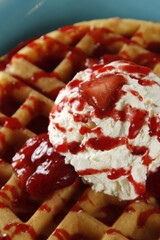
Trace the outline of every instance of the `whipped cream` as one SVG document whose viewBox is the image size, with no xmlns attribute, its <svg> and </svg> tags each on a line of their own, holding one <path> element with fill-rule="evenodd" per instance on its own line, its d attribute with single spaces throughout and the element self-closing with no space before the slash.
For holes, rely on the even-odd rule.
<svg viewBox="0 0 160 240">
<path fill-rule="evenodd" d="M 160 165 L 160 131 L 157 127 L 160 121 L 160 79 L 149 69 L 126 61 L 120 60 L 109 64 L 80 72 L 73 79 L 59 94 L 55 102 L 55 105 L 50 113 L 49 136 L 51 142 L 55 147 L 58 152 L 65 156 L 65 163 L 73 165 L 78 174 L 82 177 L 83 181 L 92 185 L 92 189 L 98 192 L 102 191 L 107 194 L 115 196 L 122 200 L 127 200 L 134 199 L 145 192 L 146 179 L 149 173 L 155 171 Z M 109 75 L 123 76 L 125 82 L 118 92 L 119 96 L 111 110 L 101 116 L 97 112 L 96 107 L 88 101 L 82 93 L 81 86 L 85 82 L 95 81 Z"/>
</svg>

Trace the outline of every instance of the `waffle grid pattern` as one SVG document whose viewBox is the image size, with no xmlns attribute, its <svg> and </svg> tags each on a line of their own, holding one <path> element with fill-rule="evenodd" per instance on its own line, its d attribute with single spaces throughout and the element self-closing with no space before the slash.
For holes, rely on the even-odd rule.
<svg viewBox="0 0 160 240">
<path fill-rule="evenodd" d="M 7 62 L 6 66 L 1 69 L 0 76 L 0 122 L 1 126 L 0 131 L 0 151 L 1 155 L 0 166 L 0 239 L 46 239 L 51 240 L 78 239 L 91 239 L 114 240 L 137 239 L 137 240 L 158 239 L 160 236 L 160 209 L 158 200 L 152 197 L 148 197 L 147 200 L 141 199 L 137 201 L 127 202 L 120 202 L 116 199 L 100 193 L 95 193 L 89 188 L 85 189 L 82 183 L 78 179 L 73 185 L 57 191 L 53 193 L 46 199 L 36 199 L 26 196 L 26 194 L 18 185 L 16 177 L 11 168 L 10 162 L 14 152 L 18 151 L 26 140 L 36 134 L 35 125 L 30 128 L 30 123 L 38 116 L 48 117 L 50 110 L 54 103 L 54 100 L 58 92 L 66 83 L 72 79 L 76 72 L 95 62 L 97 57 L 102 61 L 102 53 L 113 54 L 132 60 L 142 65 L 146 65 L 152 68 L 155 73 L 160 77 L 160 58 L 157 53 L 160 53 L 160 24 L 135 20 L 125 19 L 114 18 L 110 19 L 98 20 L 87 22 L 83 22 L 51 32 L 31 42 L 17 52 L 11 58 L 8 54 L 0 61 Z M 7 102 L 16 102 L 14 112 L 6 111 Z"/>
</svg>

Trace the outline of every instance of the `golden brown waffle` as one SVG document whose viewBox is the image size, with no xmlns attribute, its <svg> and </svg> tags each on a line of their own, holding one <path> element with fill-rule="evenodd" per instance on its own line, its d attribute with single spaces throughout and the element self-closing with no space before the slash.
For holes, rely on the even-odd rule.
<svg viewBox="0 0 160 240">
<path fill-rule="evenodd" d="M 0 195 L 0 239 L 6 240 L 13 239 L 17 240 L 20 239 L 53 239 L 61 240 L 82 239 L 125 240 L 125 239 L 152 240 L 160 238 L 160 204 L 159 200 L 152 197 L 130 202 L 120 202 L 116 198 L 110 197 L 101 193 L 95 193 L 89 188 L 84 187 L 82 183 L 78 180 L 72 185 L 63 189 L 54 192 L 46 199 L 38 199 L 28 196 L 18 185 L 16 176 L 11 167 L 11 159 L 15 152 L 19 150 L 25 141 L 36 134 L 46 131 L 48 115 L 58 92 L 68 81 L 70 81 L 76 72 L 96 62 L 95 58 L 100 58 L 105 54 L 115 54 L 121 57 L 132 60 L 140 64 L 149 66 L 156 74 L 160 76 L 160 24 L 156 23 L 126 19 L 113 18 L 108 19 L 83 22 L 54 31 L 31 42 L 18 51 L 13 51 L 1 59 L 0 64 L 0 142 L 0 152 L 2 160 L 0 160 L 0 182 L 1 186 Z M 44 129 L 38 125 L 40 122 Z"/>
</svg>

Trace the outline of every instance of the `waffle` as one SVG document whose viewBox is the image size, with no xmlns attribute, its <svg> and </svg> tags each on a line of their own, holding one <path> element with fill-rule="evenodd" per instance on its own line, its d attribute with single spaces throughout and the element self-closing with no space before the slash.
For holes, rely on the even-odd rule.
<svg viewBox="0 0 160 240">
<path fill-rule="evenodd" d="M 116 198 L 100 193 L 93 192 L 90 187 L 86 186 L 78 179 L 71 185 L 62 189 L 53 192 L 46 198 L 37 198 L 27 195 L 24 190 L 20 188 L 16 175 L 11 167 L 11 161 L 12 157 L 22 146 L 27 139 L 43 132 L 47 131 L 48 119 L 48 115 L 54 103 L 55 98 L 60 89 L 64 87 L 66 83 L 70 81 L 77 71 L 82 70 L 95 64 L 104 61 L 110 61 L 119 58 L 123 58 L 131 60 L 141 65 L 145 65 L 153 69 L 156 74 L 160 77 L 160 24 L 156 23 L 127 19 L 112 18 L 108 19 L 81 22 L 72 26 L 68 26 L 49 33 L 39 38 L 23 44 L 6 55 L 0 61 L 0 126 L 0 152 L 1 156 L 0 165 L 0 239 L 27 239 L 69 240 L 82 239 L 123 240 L 127 239 L 148 240 L 160 239 L 160 204 L 159 199 L 150 195 L 133 201 L 119 201 Z"/>
</svg>

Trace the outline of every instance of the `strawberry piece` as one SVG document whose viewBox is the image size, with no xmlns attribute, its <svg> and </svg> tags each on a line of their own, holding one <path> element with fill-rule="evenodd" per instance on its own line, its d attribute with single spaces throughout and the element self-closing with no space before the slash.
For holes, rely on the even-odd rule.
<svg viewBox="0 0 160 240">
<path fill-rule="evenodd" d="M 82 82 L 84 83 L 80 84 L 80 91 L 82 95 L 86 99 L 88 103 L 96 108 L 101 111 L 106 111 L 110 109 L 118 99 L 118 93 L 119 91 L 126 82 L 126 79 L 121 75 L 104 75 L 99 78 L 95 78 L 90 80 L 91 81 Z"/>
<path fill-rule="evenodd" d="M 17 174 L 19 183 L 22 188 L 26 190 L 29 194 L 38 197 L 42 197 L 46 196 L 53 191 L 70 185 L 74 182 L 77 177 L 76 173 L 71 165 L 66 165 L 64 162 L 64 157 L 55 152 L 54 148 L 49 141 L 47 134 L 42 134 L 40 135 L 28 140 L 24 145 L 22 149 L 13 157 L 12 162 L 12 166 Z"/>
</svg>

